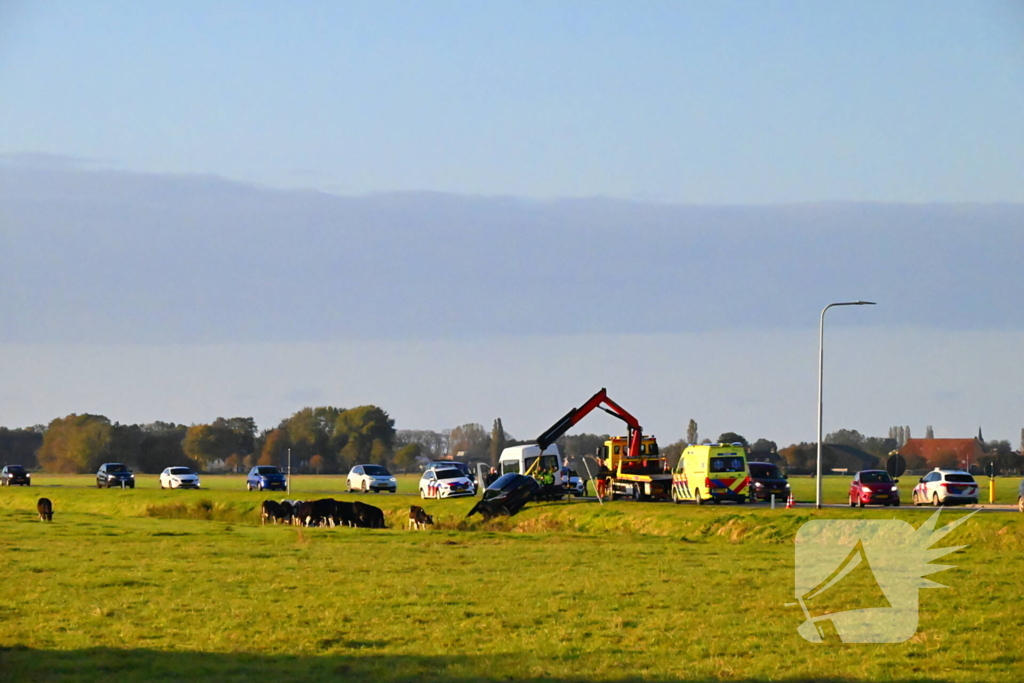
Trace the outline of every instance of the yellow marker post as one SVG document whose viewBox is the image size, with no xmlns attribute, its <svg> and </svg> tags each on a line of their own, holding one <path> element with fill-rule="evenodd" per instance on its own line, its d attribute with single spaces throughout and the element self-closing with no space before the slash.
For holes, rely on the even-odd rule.
<svg viewBox="0 0 1024 683">
<path fill-rule="evenodd" d="M 996 494 L 996 485 L 995 478 L 991 476 L 989 484 L 989 503 L 994 503 Z"/>
</svg>

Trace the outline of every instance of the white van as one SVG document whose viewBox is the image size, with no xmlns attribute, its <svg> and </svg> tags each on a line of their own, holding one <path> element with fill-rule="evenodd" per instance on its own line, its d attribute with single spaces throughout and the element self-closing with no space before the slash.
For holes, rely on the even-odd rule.
<svg viewBox="0 0 1024 683">
<path fill-rule="evenodd" d="M 540 463 L 530 474 L 534 477 L 540 467 L 554 471 L 554 484 L 562 486 L 561 465 L 561 457 L 557 445 L 552 444 L 542 452 L 537 444 L 530 444 L 508 447 L 503 450 L 499 462 L 500 473 L 504 475 L 509 473 L 526 474 L 540 457 Z"/>
</svg>

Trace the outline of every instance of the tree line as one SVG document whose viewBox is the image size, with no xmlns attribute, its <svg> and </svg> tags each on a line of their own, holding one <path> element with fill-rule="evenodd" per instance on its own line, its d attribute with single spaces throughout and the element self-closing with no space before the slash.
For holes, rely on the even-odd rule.
<svg viewBox="0 0 1024 683">
<path fill-rule="evenodd" d="M 74 414 L 23 430 L 0 427 L 0 463 L 17 463 L 55 473 L 94 472 L 102 462 L 122 462 L 143 473 L 155 473 L 170 465 L 184 465 L 205 471 L 242 472 L 255 465 L 287 466 L 289 450 L 294 471 L 314 473 L 346 473 L 354 464 L 377 463 L 399 472 L 418 471 L 422 462 L 446 458 L 497 465 L 502 449 L 524 443 L 506 432 L 500 418 L 495 419 L 490 430 L 475 422 L 443 430 L 396 430 L 394 420 L 379 406 L 366 405 L 348 409 L 326 406 L 303 408 L 280 422 L 277 427 L 260 431 L 252 417 L 219 417 L 210 423 L 187 425 L 164 422 L 123 425 L 102 415 Z M 825 436 L 823 469 L 879 466 L 910 437 L 910 427 L 892 427 L 887 437 L 868 437 L 855 430 L 840 429 Z M 780 449 L 774 441 L 761 437 L 752 443 L 736 432 L 724 432 L 714 443 L 740 443 L 747 447 L 751 460 L 775 461 L 792 473 L 809 473 L 816 468 L 817 442 L 800 442 Z M 978 430 L 982 453 L 976 464 L 981 468 L 994 461 L 1001 473 L 1024 471 L 1024 456 L 1004 440 L 984 441 Z M 557 443 L 562 455 L 577 463 L 584 455 L 594 455 L 611 436 L 585 433 L 560 437 Z M 661 447 L 673 468 L 687 444 L 700 443 L 697 423 L 690 419 L 685 438 Z M 918 472 L 935 466 L 958 467 L 956 462 L 926 462 L 918 456 L 908 456 L 907 469 Z M 933 428 L 926 427 L 926 438 L 933 437 Z"/>
</svg>

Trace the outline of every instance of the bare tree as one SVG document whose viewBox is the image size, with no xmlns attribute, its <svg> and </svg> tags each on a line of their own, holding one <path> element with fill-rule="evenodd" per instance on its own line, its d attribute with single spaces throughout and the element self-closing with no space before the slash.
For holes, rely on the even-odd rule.
<svg viewBox="0 0 1024 683">
<path fill-rule="evenodd" d="M 687 444 L 696 444 L 698 441 L 698 427 L 697 423 L 694 419 L 690 419 L 687 430 Z M 1024 444 L 1024 430 L 1022 430 L 1022 444 Z"/>
</svg>

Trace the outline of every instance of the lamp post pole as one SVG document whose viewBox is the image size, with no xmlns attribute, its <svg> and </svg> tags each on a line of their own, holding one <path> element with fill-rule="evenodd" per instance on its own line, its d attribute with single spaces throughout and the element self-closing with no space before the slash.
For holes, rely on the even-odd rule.
<svg viewBox="0 0 1024 683">
<path fill-rule="evenodd" d="M 822 400 L 823 394 L 823 332 L 825 313 L 829 308 L 837 306 L 845 306 L 876 305 L 875 302 L 861 301 L 854 302 L 838 302 L 827 305 L 821 312 L 819 330 L 819 364 L 817 418 L 817 450 L 816 473 L 816 492 L 815 505 L 816 509 L 821 509 L 822 503 L 822 440 L 823 406 Z"/>
</svg>

